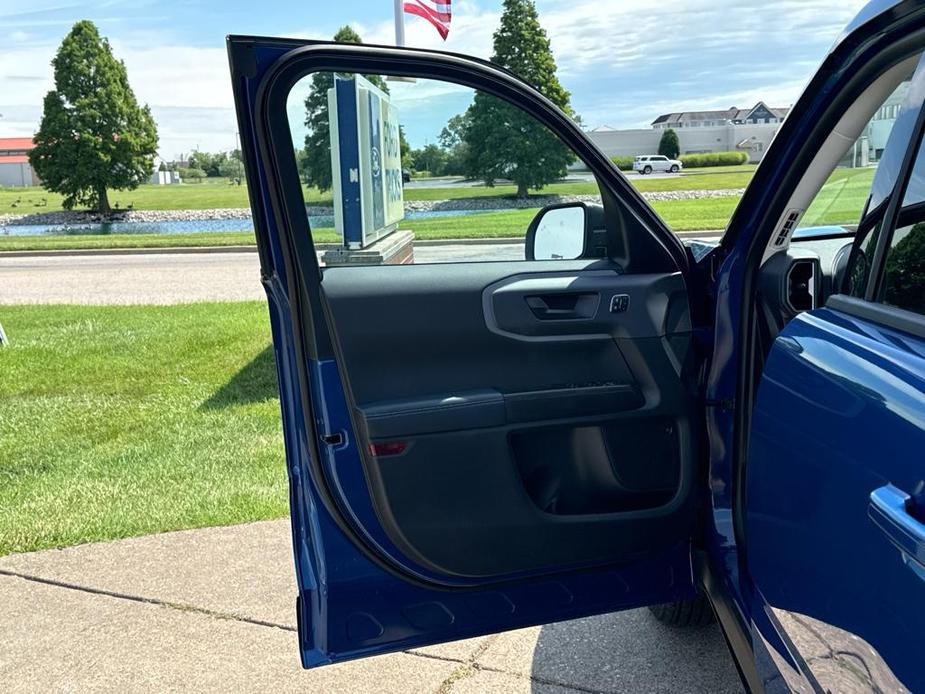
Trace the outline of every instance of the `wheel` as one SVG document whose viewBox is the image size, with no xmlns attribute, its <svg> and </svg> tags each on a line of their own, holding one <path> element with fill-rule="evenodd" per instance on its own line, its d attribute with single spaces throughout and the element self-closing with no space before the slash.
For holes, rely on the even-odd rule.
<svg viewBox="0 0 925 694">
<path fill-rule="evenodd" d="M 642 172 L 645 176 L 652 173 L 652 167 L 648 165 L 646 166 L 645 166 Z"/>
<path fill-rule="evenodd" d="M 676 165 L 672 165 L 670 169 L 670 172 L 673 173 L 678 173 L 679 171 L 679 167 Z"/>
<path fill-rule="evenodd" d="M 658 620 L 668 625 L 681 628 L 691 628 L 709 625 L 715 621 L 714 614 L 707 598 L 701 595 L 692 600 L 661 604 L 650 606 L 649 609 Z"/>
</svg>

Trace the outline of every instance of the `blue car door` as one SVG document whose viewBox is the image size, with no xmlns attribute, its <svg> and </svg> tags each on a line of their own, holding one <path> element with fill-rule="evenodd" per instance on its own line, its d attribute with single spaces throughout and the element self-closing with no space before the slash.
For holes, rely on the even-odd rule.
<svg viewBox="0 0 925 694">
<path fill-rule="evenodd" d="M 912 80 L 871 187 L 865 213 L 850 248 L 843 280 L 822 308 L 801 313 L 786 326 L 771 347 L 757 391 L 746 471 L 745 536 L 748 573 L 755 586 L 752 609 L 756 641 L 763 644 L 785 679 L 777 685 L 805 691 L 920 691 L 925 689 L 925 673 L 921 661 L 925 616 L 925 281 L 925 151 L 922 144 L 925 73 L 920 65 Z"/>
<path fill-rule="evenodd" d="M 232 36 L 229 57 L 263 278 L 268 297 L 281 394 L 298 586 L 297 609 L 302 659 L 306 667 L 539 623 L 694 597 L 691 547 L 697 508 L 694 490 L 705 488 L 697 305 L 689 295 L 694 269 L 689 253 L 620 173 L 561 110 L 512 75 L 484 61 L 424 51 Z M 574 203 L 569 208 L 589 230 L 575 255 L 540 253 L 540 227 L 534 222 L 522 260 L 422 264 L 423 249 L 403 246 L 400 264 L 321 266 L 306 211 L 295 148 L 314 156 L 294 142 L 286 105 L 294 84 L 321 71 L 330 71 L 330 103 L 352 114 L 358 89 L 386 103 L 376 75 L 397 75 L 403 80 L 441 80 L 487 93 L 512 119 L 527 114 L 584 160 L 600 185 L 602 206 Z M 342 133 L 355 122 L 338 121 L 341 134 L 331 144 L 341 178 L 334 179 L 335 206 L 356 204 L 364 160 L 375 172 L 389 167 L 391 126 L 376 131 L 384 150 L 366 151 Z M 368 240 L 348 230 L 335 254 L 355 250 Z M 471 215 L 475 230 L 486 216 Z"/>
</svg>

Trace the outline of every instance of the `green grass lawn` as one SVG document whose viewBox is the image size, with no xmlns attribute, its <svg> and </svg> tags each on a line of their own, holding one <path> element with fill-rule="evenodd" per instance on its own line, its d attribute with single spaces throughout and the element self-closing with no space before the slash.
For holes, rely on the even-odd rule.
<svg viewBox="0 0 925 694">
<path fill-rule="evenodd" d="M 123 208 L 132 207 L 137 210 L 164 210 L 234 208 L 248 208 L 247 187 L 218 182 L 167 186 L 144 185 L 133 191 L 110 191 L 110 203 Z M 713 190 L 745 187 L 753 174 L 753 169 L 726 171 L 724 166 L 722 172 L 704 168 L 675 178 L 649 178 L 638 176 L 630 179 L 639 190 L 647 192 L 693 190 Z M 62 210 L 62 196 L 34 187 L 30 188 L 0 188 L 0 214 L 25 214 Z M 437 188 L 410 188 L 405 191 L 405 199 L 409 201 L 422 201 L 502 196 L 512 196 L 517 192 L 515 186 L 501 185 L 493 187 L 460 185 Z M 594 182 L 567 182 L 548 185 L 534 193 L 570 195 L 596 194 L 600 191 Z M 307 204 L 331 204 L 331 192 L 321 193 L 313 188 L 302 188 Z"/>
<path fill-rule="evenodd" d="M 829 178 L 804 215 L 799 225 L 803 227 L 833 224 L 856 224 L 860 221 L 864 206 L 871 190 L 875 168 L 865 168 L 861 169 L 836 169 Z"/>
<path fill-rule="evenodd" d="M 126 234 L 98 235 L 86 234 L 31 236 L 0 236 L 0 251 L 66 250 L 100 248 L 149 248 L 226 246 L 255 244 L 254 234 L 249 231 L 236 232 L 175 234 Z M 476 215 L 410 220 L 403 222 L 401 226 L 414 232 L 417 238 L 423 240 L 485 238 L 524 238 L 530 222 L 538 211 L 538 207 L 529 209 L 481 213 Z M 738 201 L 738 197 L 653 202 L 655 209 L 674 231 L 714 230 L 724 228 Z M 316 243 L 337 243 L 340 239 L 333 228 L 319 228 L 312 231 Z"/>
<path fill-rule="evenodd" d="M 183 528 L 230 524 L 284 516 L 287 512 L 287 486 L 278 401 L 266 306 L 261 302 L 132 307 L 28 306 L 3 307 L 0 316 L 12 346 L 0 349 L 0 505 L 0 555 Z"/>
</svg>

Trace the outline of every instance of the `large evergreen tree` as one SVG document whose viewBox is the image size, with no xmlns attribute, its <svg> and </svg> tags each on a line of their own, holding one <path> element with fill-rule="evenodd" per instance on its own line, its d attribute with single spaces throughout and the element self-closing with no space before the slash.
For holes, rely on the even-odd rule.
<svg viewBox="0 0 925 694">
<path fill-rule="evenodd" d="M 658 147 L 658 154 L 676 160 L 680 152 L 679 138 L 675 130 L 668 128 L 662 134 Z"/>
<path fill-rule="evenodd" d="M 539 188 L 564 176 L 568 165 L 575 159 L 571 150 L 537 120 L 520 109 L 485 93 L 477 92 L 468 112 L 465 139 L 467 146 L 467 173 L 492 185 L 498 179 L 509 179 L 516 183 L 518 196 L 525 197 L 529 188 Z M 534 0 L 504 0 L 500 27 L 495 33 L 493 62 L 512 71 L 534 87 L 567 113 L 571 114 L 570 95 L 559 82 L 549 40 L 539 21 Z"/>
<path fill-rule="evenodd" d="M 108 40 L 101 37 L 92 22 L 84 20 L 76 23 L 63 41 L 53 61 L 55 88 L 45 96 L 43 116 L 35 140 L 36 146 L 30 153 L 30 161 L 45 188 L 64 195 L 63 205 L 69 209 L 78 204 L 93 207 L 103 213 L 110 213 L 107 189 L 133 189 L 150 177 L 158 143 L 156 125 L 148 107 L 139 105 L 129 84 L 124 64 L 113 56 Z"/>
<path fill-rule="evenodd" d="M 304 156 L 300 158 L 301 175 L 306 184 L 317 187 L 321 192 L 332 189 L 332 177 L 330 139 L 330 126 L 328 102 L 328 92 L 334 85 L 334 72 L 318 72 L 313 75 L 310 91 L 304 102 L 306 112 L 305 125 L 308 131 L 305 138 Z M 333 37 L 334 41 L 341 43 L 362 44 L 361 37 L 349 26 L 343 26 Z M 363 75 L 373 84 L 388 93 L 388 89 L 382 77 L 377 75 Z"/>
</svg>

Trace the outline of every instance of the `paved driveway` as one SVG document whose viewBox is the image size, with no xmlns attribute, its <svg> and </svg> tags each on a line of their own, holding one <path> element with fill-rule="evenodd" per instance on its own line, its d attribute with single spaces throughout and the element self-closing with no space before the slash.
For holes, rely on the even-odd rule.
<svg viewBox="0 0 925 694">
<path fill-rule="evenodd" d="M 719 630 L 714 626 L 688 631 L 664 627 L 644 609 L 521 630 L 305 671 L 298 664 L 294 607 L 295 593 L 287 519 L 221 528 L 178 532 L 0 558 L 0 688 L 5 692 L 66 691 L 200 691 L 349 692 L 457 694 L 503 692 L 551 694 L 582 692 L 735 692 L 742 690 Z"/>
</svg>

